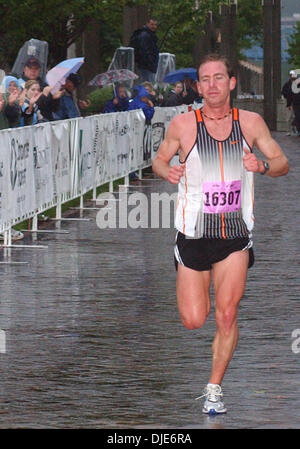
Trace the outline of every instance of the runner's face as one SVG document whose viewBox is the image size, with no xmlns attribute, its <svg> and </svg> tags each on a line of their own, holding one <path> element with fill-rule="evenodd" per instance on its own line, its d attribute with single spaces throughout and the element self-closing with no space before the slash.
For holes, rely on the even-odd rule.
<svg viewBox="0 0 300 449">
<path fill-rule="evenodd" d="M 230 91 L 233 90 L 236 84 L 236 81 L 234 77 L 230 78 L 227 72 L 227 69 L 224 63 L 220 61 L 213 61 L 211 62 L 207 62 L 200 66 L 199 71 L 199 81 L 197 85 L 199 93 L 201 94 L 208 105 L 217 106 L 223 106 L 228 100 L 230 96 Z"/>
</svg>

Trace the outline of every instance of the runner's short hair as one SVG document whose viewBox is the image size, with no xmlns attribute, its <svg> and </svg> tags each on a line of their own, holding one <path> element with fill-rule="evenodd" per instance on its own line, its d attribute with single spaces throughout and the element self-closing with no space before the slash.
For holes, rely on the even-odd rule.
<svg viewBox="0 0 300 449">
<path fill-rule="evenodd" d="M 199 70 L 202 65 L 209 62 L 223 62 L 227 70 L 227 71 L 229 78 L 234 77 L 235 75 L 232 67 L 227 57 L 218 53 L 212 53 L 205 55 L 200 61 L 197 73 L 198 80 L 199 82 Z"/>
</svg>

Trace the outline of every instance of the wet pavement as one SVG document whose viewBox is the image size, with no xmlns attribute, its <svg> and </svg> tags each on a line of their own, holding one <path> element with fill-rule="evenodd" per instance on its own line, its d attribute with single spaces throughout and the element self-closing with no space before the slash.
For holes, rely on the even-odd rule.
<svg viewBox="0 0 300 449">
<path fill-rule="evenodd" d="M 111 428 L 190 429 L 224 428 L 231 429 L 300 428 L 300 340 L 299 289 L 299 191 L 300 138 L 274 133 L 289 158 L 291 169 L 287 177 L 273 179 L 256 175 L 255 229 L 254 235 L 256 263 L 249 273 L 246 291 L 240 307 L 240 342 L 223 382 L 224 398 L 229 412 L 223 416 L 210 418 L 201 413 L 202 402 L 194 399 L 201 394 L 210 374 L 211 344 L 215 329 L 213 309 L 203 329 L 188 332 L 179 321 L 176 304 L 173 253 L 174 229 L 99 229 L 96 224 L 96 210 L 84 210 L 82 216 L 90 221 L 68 221 L 46 223 L 47 228 L 68 231 L 64 233 L 28 234 L 20 244 L 43 245 L 48 248 L 15 248 L 0 252 L 0 261 L 13 263 L 0 265 L 1 298 L 0 311 L 0 376 L 0 428 L 70 428 L 107 429 Z M 173 192 L 176 188 L 155 178 L 130 187 L 130 192 L 139 191 L 149 196 L 154 192 Z M 78 211 L 73 211 L 74 217 L 79 217 Z"/>
</svg>

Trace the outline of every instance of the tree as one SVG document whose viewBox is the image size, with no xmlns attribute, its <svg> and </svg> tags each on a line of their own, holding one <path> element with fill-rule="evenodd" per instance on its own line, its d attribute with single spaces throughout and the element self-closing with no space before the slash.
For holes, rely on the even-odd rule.
<svg viewBox="0 0 300 449">
<path fill-rule="evenodd" d="M 66 58 L 67 49 L 72 43 L 77 41 L 85 30 L 88 28 L 92 19 L 97 19 L 100 23 L 111 19 L 111 28 L 115 25 L 113 12 L 119 9 L 119 14 L 121 14 L 123 2 L 115 0 L 23 0 L 0 0 L 0 18 L 1 22 L 0 37 L 0 64 L 12 65 L 19 49 L 25 41 L 34 38 L 47 41 L 49 45 L 49 54 L 50 64 L 54 65 L 62 60 Z"/>
<path fill-rule="evenodd" d="M 288 62 L 292 64 L 296 68 L 300 67 L 300 22 L 297 22 L 295 26 L 292 34 L 288 40 L 289 46 L 288 50 L 289 58 Z"/>
<path fill-rule="evenodd" d="M 204 25 L 210 11 L 214 14 L 216 28 L 220 28 L 220 21 L 219 8 L 222 3 L 230 3 L 226 0 L 178 0 L 175 2 L 172 0 L 148 0 L 149 8 L 158 19 L 160 25 L 157 32 L 160 42 L 160 50 L 176 54 L 177 66 L 189 66 L 193 64 L 192 51 L 196 41 L 200 36 L 204 34 Z M 255 43 L 262 43 L 262 11 L 261 0 L 239 0 L 237 10 L 237 33 L 239 56 L 241 58 L 241 49 L 250 47 Z"/>
<path fill-rule="evenodd" d="M 248 49 L 255 45 L 261 45 L 262 47 L 263 35 L 262 8 L 262 4 L 261 0 L 239 0 L 238 3 L 237 30 L 237 34 L 239 55 L 240 59 L 242 57 L 241 52 L 242 49 Z"/>
<path fill-rule="evenodd" d="M 160 1 L 156 0 L 149 0 L 148 4 L 151 10 L 159 22 L 158 34 L 160 51 L 172 53 L 176 55 L 176 62 L 178 67 L 186 67 L 194 65 L 193 56 L 193 49 L 196 41 L 204 32 L 204 25 L 208 14 L 210 10 L 217 11 L 220 0 L 194 1 L 196 0 L 178 0 L 175 2 L 171 0 Z"/>
<path fill-rule="evenodd" d="M 102 69 L 106 70 L 116 48 L 122 44 L 123 6 L 144 5 L 156 16 L 159 22 L 158 34 L 160 46 L 160 50 L 176 54 L 177 67 L 193 65 L 193 49 L 198 38 L 205 33 L 204 26 L 210 10 L 214 13 L 216 20 L 216 27 L 220 25 L 219 6 L 222 0 L 109 0 L 0 0 L 0 68 L 11 67 L 21 46 L 30 38 L 34 38 L 47 41 L 49 45 L 49 65 L 52 66 L 66 58 L 68 47 L 74 42 L 81 44 L 80 40 L 83 33 L 93 26 L 93 31 L 98 28 L 100 38 L 99 59 Z M 261 30 L 261 0 L 239 0 L 238 5 L 238 39 L 240 47 L 246 45 L 259 37 Z"/>
</svg>

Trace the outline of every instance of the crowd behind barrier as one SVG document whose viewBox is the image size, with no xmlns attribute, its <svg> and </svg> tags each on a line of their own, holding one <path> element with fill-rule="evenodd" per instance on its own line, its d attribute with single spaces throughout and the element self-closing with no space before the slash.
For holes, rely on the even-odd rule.
<svg viewBox="0 0 300 449">
<path fill-rule="evenodd" d="M 13 225 L 20 223 L 49 209 L 81 196 L 92 190 L 96 193 L 96 188 L 106 183 L 126 176 L 130 173 L 150 166 L 153 157 L 165 135 L 168 124 L 175 115 L 187 111 L 188 106 L 164 108 L 157 107 L 150 124 L 146 124 L 142 110 L 138 110 L 90 116 L 86 117 L 38 124 L 33 126 L 0 130 L 0 144 L 1 148 L 0 163 L 0 232 L 9 231 Z"/>
</svg>

